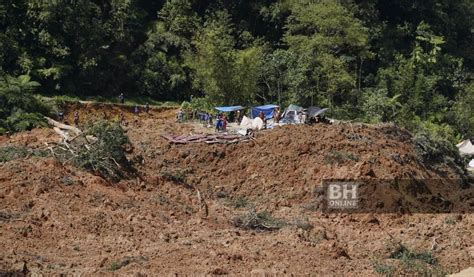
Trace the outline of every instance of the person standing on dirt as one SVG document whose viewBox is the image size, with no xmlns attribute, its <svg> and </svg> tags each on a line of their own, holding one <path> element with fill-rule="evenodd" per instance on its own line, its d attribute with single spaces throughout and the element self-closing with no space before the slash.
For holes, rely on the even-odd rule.
<svg viewBox="0 0 474 277">
<path fill-rule="evenodd" d="M 262 128 L 266 129 L 267 127 L 267 121 L 265 115 L 262 111 L 260 111 L 258 117 L 261 118 L 264 124 L 264 127 Z"/>
<path fill-rule="evenodd" d="M 222 130 L 223 120 L 222 121 L 222 116 L 220 113 L 217 117 L 216 122 L 216 131 L 219 132 Z"/>
<path fill-rule="evenodd" d="M 64 120 L 64 114 L 61 110 L 59 113 L 58 111 L 58 118 L 60 122 L 63 122 Z"/>
<path fill-rule="evenodd" d="M 235 116 L 235 122 L 239 124 L 240 124 L 240 120 L 241 114 L 240 110 L 237 110 Z"/>
<path fill-rule="evenodd" d="M 281 115 L 279 107 L 278 107 L 274 109 L 273 114 L 273 118 L 275 123 L 279 123 L 279 122 Z"/>
<path fill-rule="evenodd" d="M 222 121 L 222 129 L 225 133 L 226 131 L 227 125 L 228 123 L 227 118 L 224 114 Z"/>
<path fill-rule="evenodd" d="M 123 104 L 124 104 L 124 94 L 122 93 L 120 93 L 119 98 L 120 103 Z"/>
<path fill-rule="evenodd" d="M 302 112 L 298 112 L 298 122 L 301 123 L 302 123 L 303 117 Z"/>
<path fill-rule="evenodd" d="M 208 114 L 208 123 L 209 127 L 212 127 L 213 123 L 213 115 L 212 114 Z"/>
<path fill-rule="evenodd" d="M 74 125 L 77 126 L 78 126 L 79 122 L 79 112 L 77 111 L 75 111 L 74 116 Z"/>
<path fill-rule="evenodd" d="M 302 123 L 301 121 L 302 124 L 306 123 L 307 119 L 307 113 L 308 112 L 304 111 L 302 113 Z"/>
<path fill-rule="evenodd" d="M 134 114 L 138 116 L 139 112 L 139 108 L 138 105 L 135 105 L 134 110 Z"/>
<path fill-rule="evenodd" d="M 149 108 L 149 104 L 147 101 L 145 107 L 145 111 L 148 115 L 149 111 L 150 107 Z"/>
<path fill-rule="evenodd" d="M 184 111 L 180 109 L 178 112 L 177 116 L 177 120 L 180 124 L 181 123 L 184 121 Z"/>
</svg>

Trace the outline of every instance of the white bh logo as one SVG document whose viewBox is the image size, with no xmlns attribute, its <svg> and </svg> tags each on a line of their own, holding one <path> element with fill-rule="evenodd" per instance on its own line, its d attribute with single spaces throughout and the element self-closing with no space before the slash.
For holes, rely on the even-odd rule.
<svg viewBox="0 0 474 277">
<path fill-rule="evenodd" d="M 358 200 L 358 184 L 349 182 L 336 182 L 328 184 L 328 207 L 331 208 L 341 209 L 350 208 L 350 209 L 357 208 Z"/>
</svg>

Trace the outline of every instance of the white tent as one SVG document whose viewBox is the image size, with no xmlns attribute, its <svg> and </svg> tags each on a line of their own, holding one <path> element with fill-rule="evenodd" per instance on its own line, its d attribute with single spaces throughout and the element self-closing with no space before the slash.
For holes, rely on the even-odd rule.
<svg viewBox="0 0 474 277">
<path fill-rule="evenodd" d="M 242 119 L 240 126 L 241 128 L 245 130 L 249 129 L 256 130 L 260 130 L 263 128 L 264 124 L 263 120 L 261 118 L 257 117 L 253 119 L 249 119 L 248 117 L 244 116 Z"/>
<path fill-rule="evenodd" d="M 470 171 L 474 172 L 474 159 L 472 159 L 468 165 L 467 169 Z"/>
<path fill-rule="evenodd" d="M 460 154 L 463 155 L 474 155 L 474 146 L 469 139 L 467 139 L 456 145 L 459 150 Z"/>
</svg>

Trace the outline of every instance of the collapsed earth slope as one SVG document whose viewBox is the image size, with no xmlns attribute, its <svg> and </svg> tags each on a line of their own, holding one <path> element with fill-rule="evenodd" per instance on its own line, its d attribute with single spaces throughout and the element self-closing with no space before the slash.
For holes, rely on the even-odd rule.
<svg viewBox="0 0 474 277">
<path fill-rule="evenodd" d="M 127 122 L 126 130 L 134 149 L 129 156 L 139 174 L 138 178 L 111 183 L 91 173 L 57 161 L 51 157 L 33 154 L 11 159 L 0 164 L 0 273 L 22 273 L 103 275 L 116 273 L 141 276 L 145 274 L 229 274 L 308 273 L 332 275 L 425 274 L 454 273 L 473 265 L 474 252 L 473 243 L 472 188 L 467 185 L 461 170 L 449 162 L 442 164 L 427 164 L 418 156 L 409 133 L 390 125 L 376 126 L 353 124 L 290 126 L 259 132 L 253 140 L 231 145 L 214 145 L 200 144 L 172 145 L 159 136 L 164 133 L 179 134 L 213 132 L 197 123 L 175 123 L 173 109 L 155 109 L 136 118 L 124 107 L 108 105 L 71 105 L 66 116 L 71 122 L 74 111 L 80 111 L 81 122 L 105 117 L 113 121 L 123 111 Z M 362 214 L 324 213 L 315 204 L 317 188 L 327 179 L 400 180 L 442 180 L 439 184 L 432 187 L 416 183 L 415 195 L 436 197 L 427 199 L 442 206 L 447 203 L 464 209 L 464 213 L 368 213 Z M 29 149 L 30 153 L 44 149 L 44 143 L 59 140 L 54 132 L 47 129 L 38 129 L 8 137 L 0 137 L 0 147 L 21 147 Z M 269 230 L 242 225 L 242 220 L 256 213 L 267 220 L 264 225 L 278 226 Z M 383 203 L 402 205 L 391 193 L 384 193 Z"/>
</svg>

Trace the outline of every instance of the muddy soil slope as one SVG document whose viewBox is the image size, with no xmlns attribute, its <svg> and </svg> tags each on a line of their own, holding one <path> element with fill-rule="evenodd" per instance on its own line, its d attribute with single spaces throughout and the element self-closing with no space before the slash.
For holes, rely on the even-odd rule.
<svg viewBox="0 0 474 277">
<path fill-rule="evenodd" d="M 128 124 L 126 128 L 135 150 L 129 156 L 139 173 L 139 178 L 112 184 L 88 172 L 60 163 L 52 158 L 34 154 L 0 163 L 0 273 L 35 274 L 131 275 L 194 274 L 301 274 L 305 273 L 330 275 L 437 274 L 454 273 L 473 265 L 474 252 L 473 243 L 474 218 L 468 207 L 472 202 L 472 190 L 463 182 L 460 170 L 450 165 L 430 165 L 423 163 L 416 153 L 410 134 L 393 126 L 371 126 L 356 124 L 301 126 L 288 126 L 258 133 L 254 140 L 233 145 L 210 145 L 204 144 L 172 145 L 160 136 L 164 133 L 180 134 L 212 132 L 196 123 L 175 123 L 175 109 L 157 109 L 136 118 L 127 110 L 119 107 L 89 104 L 71 106 L 66 116 L 71 121 L 74 110 L 79 110 L 81 122 L 101 118 L 116 119 L 123 110 Z M 431 194 L 442 200 L 456 205 L 462 201 L 465 213 L 368 213 L 364 214 L 324 213 L 315 204 L 316 192 L 324 179 L 358 179 L 367 180 L 444 180 L 436 187 L 417 186 L 416 195 Z M 39 129 L 8 137 L 0 137 L 0 147 L 25 147 L 29 149 L 45 149 L 44 143 L 60 139 L 49 129 Z M 245 221 L 257 215 L 265 221 L 259 228 L 246 228 Z M 386 192 L 384 203 L 403 204 Z"/>
</svg>

